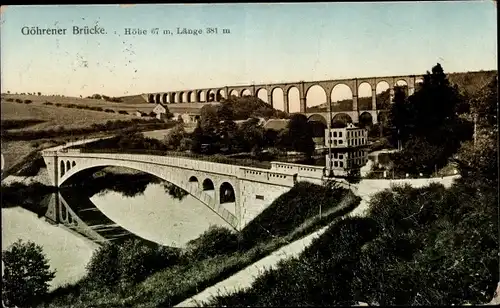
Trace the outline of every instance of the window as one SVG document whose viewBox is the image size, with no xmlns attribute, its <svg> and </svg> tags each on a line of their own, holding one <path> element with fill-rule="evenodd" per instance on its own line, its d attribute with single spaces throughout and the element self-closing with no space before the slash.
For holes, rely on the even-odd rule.
<svg viewBox="0 0 500 308">
<path fill-rule="evenodd" d="M 341 154 L 339 154 L 339 159 L 343 159 L 343 155 Z"/>
<path fill-rule="evenodd" d="M 264 196 L 262 195 L 256 195 L 256 199 L 263 200 L 264 200 Z"/>
<path fill-rule="evenodd" d="M 338 153 L 334 153 L 334 158 L 337 159 L 338 157 Z"/>
<path fill-rule="evenodd" d="M 334 167 L 338 167 L 338 162 L 336 161 L 334 161 Z"/>
<path fill-rule="evenodd" d="M 342 137 L 342 132 L 339 132 L 339 137 Z"/>
<path fill-rule="evenodd" d="M 339 144 L 343 144 L 343 140 L 339 140 Z"/>
<path fill-rule="evenodd" d="M 343 167 L 343 162 L 341 160 L 339 163 L 340 168 L 341 167 Z"/>
<path fill-rule="evenodd" d="M 337 137 L 337 132 L 334 132 L 333 135 L 335 137 Z"/>
</svg>

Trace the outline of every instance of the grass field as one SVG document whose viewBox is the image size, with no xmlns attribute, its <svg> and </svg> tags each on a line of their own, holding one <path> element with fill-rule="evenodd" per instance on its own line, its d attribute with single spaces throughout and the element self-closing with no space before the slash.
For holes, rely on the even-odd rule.
<svg viewBox="0 0 500 308">
<path fill-rule="evenodd" d="M 15 122 L 21 120 L 37 120 L 29 125 L 22 125 L 8 130 L 13 132 L 18 131 L 33 131 L 55 129 L 62 127 L 69 129 L 88 127 L 94 124 L 103 124 L 110 120 L 130 120 L 136 118 L 135 111 L 138 110 L 149 113 L 153 108 L 152 104 L 148 104 L 139 96 L 134 96 L 124 97 L 122 102 L 108 102 L 103 100 L 55 96 L 20 95 L 14 94 L 2 94 L 1 99 L 1 120 Z M 72 137 L 65 136 L 65 137 L 40 140 L 24 141 L 4 141 L 1 145 L 1 152 L 5 160 L 4 170 L 8 170 L 17 164 L 21 163 L 34 152 L 52 146 L 57 142 L 67 141 Z M 115 110 L 116 113 L 111 113 L 81 109 L 60 107 L 54 105 L 59 104 L 66 105 L 71 104 Z M 29 104 L 15 102 L 16 98 L 23 101 L 30 100 L 33 102 Z M 102 134 L 96 133 L 96 134 L 81 136 L 78 138 L 88 138 Z M 130 113 L 129 115 L 118 114 L 119 110 L 124 110 Z M 54 104 L 52 105 L 43 105 L 47 102 Z M 6 130 L 6 127 L 2 127 L 2 131 Z M 10 99 L 15 101 L 6 101 Z"/>
<path fill-rule="evenodd" d="M 20 95 L 7 95 L 2 96 L 1 109 L 1 120 L 22 120 L 31 119 L 45 121 L 19 130 L 37 130 L 55 128 L 58 126 L 64 126 L 68 128 L 86 127 L 96 123 L 104 123 L 110 120 L 129 120 L 135 118 L 135 110 L 140 109 L 144 112 L 149 112 L 154 108 L 146 103 L 133 105 L 118 103 L 114 103 L 91 99 L 83 99 L 59 97 L 36 96 Z M 115 110 L 116 113 L 111 113 L 81 109 L 58 107 L 54 105 L 44 105 L 45 102 L 68 104 L 83 105 Z M 25 100 L 28 99 L 34 103 L 28 104 L 6 101 L 8 98 Z M 124 110 L 130 113 L 129 115 L 118 114 L 118 110 Z"/>
</svg>

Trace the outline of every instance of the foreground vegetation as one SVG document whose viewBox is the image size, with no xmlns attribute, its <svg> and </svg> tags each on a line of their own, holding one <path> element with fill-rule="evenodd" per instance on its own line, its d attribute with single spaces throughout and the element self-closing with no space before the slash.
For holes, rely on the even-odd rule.
<svg viewBox="0 0 500 308">
<path fill-rule="evenodd" d="M 65 307 L 69 305 L 73 307 L 106 306 L 137 306 L 160 307 L 171 306 L 228 277 L 281 247 L 331 222 L 356 207 L 360 200 L 349 192 L 332 184 L 328 188 L 308 183 L 298 183 L 290 192 L 283 195 L 270 206 L 271 209 L 261 215 L 256 223 L 248 225 L 240 234 L 224 228 L 211 228 L 198 238 L 190 242 L 185 249 L 174 252 L 168 248 L 148 247 L 145 243 L 129 242 L 122 247 L 110 245 L 102 247 L 94 256 L 88 266 L 88 275 L 75 285 L 60 288 L 51 293 L 40 306 L 45 307 Z M 321 196 L 323 210 L 322 217 L 318 217 L 317 197 L 307 193 L 312 191 Z M 276 224 L 276 215 L 283 215 L 283 225 Z M 262 228 L 266 229 L 267 236 L 262 234 Z"/>
<path fill-rule="evenodd" d="M 497 89 L 496 77 L 466 102 L 477 121 L 476 139 L 471 140 L 453 131 L 461 125 L 461 119 L 456 118 L 460 97 L 458 89 L 450 87 L 438 64 L 424 82 L 424 90 L 409 98 L 395 97 L 395 106 L 404 112 L 391 116 L 402 124 L 410 123 L 415 125 L 405 127 L 408 140 L 420 139 L 421 146 L 410 147 L 404 152 L 412 158 L 395 162 L 407 170 L 425 170 L 446 158 L 451 158 L 457 162 L 462 177 L 449 189 L 435 183 L 419 189 L 406 186 L 385 190 L 372 197 L 366 217 L 347 218 L 332 226 L 298 257 L 282 262 L 277 269 L 268 271 L 257 279 L 251 288 L 231 294 L 217 296 L 205 304 L 221 306 L 258 306 L 351 305 L 362 302 L 372 305 L 447 305 L 482 304 L 490 301 L 499 280 L 498 245 L 498 196 Z M 440 129 L 427 133 L 414 118 L 403 121 L 402 117 L 418 117 L 419 113 L 404 111 L 407 107 L 430 108 L 430 103 L 435 102 L 439 96 L 442 110 L 432 117 L 429 127 Z M 447 128 L 450 140 L 439 148 L 432 144 L 440 134 L 444 134 Z M 456 146 L 457 138 L 463 138 L 460 148 Z M 418 107 L 415 102 L 420 100 L 424 103 Z M 415 164 L 416 158 L 426 163 Z M 433 156 L 430 149 L 436 150 Z"/>
</svg>

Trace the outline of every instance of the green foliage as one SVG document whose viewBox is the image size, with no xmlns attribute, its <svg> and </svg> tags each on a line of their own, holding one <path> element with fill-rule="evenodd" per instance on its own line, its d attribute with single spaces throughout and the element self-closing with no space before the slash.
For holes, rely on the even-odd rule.
<svg viewBox="0 0 500 308">
<path fill-rule="evenodd" d="M 119 251 L 119 247 L 114 244 L 105 244 L 95 251 L 86 267 L 89 280 L 96 286 L 110 287 L 115 286 L 119 282 L 120 276 Z"/>
<path fill-rule="evenodd" d="M 239 246 L 239 239 L 236 233 L 228 229 L 223 227 L 211 226 L 210 228 L 197 238 L 187 243 L 186 254 L 190 260 L 200 260 L 216 256 L 229 254 L 237 250 Z"/>
<path fill-rule="evenodd" d="M 390 123 L 393 128 L 393 144 L 398 140 L 403 143 L 403 151 L 392 155 L 397 171 L 404 173 L 416 174 L 420 173 L 429 174 L 435 170 L 443 167 L 448 163 L 448 159 L 459 150 L 460 143 L 471 138 L 472 134 L 471 124 L 458 117 L 458 110 L 465 99 L 460 95 L 457 87 L 451 85 L 440 64 L 438 64 L 432 68 L 432 74 L 428 71 L 420 88 L 408 98 L 403 91 L 396 91 L 390 115 Z"/>
<path fill-rule="evenodd" d="M 14 306 L 26 307 L 35 305 L 45 297 L 48 291 L 49 283 L 55 276 L 55 272 L 50 270 L 50 267 L 41 246 L 29 241 L 25 243 L 19 240 L 2 253 L 3 270 L 2 283 L 2 301 L 8 306 L 16 305 Z"/>
<path fill-rule="evenodd" d="M 245 120 L 252 117 L 258 117 L 269 118 L 273 117 L 282 118 L 286 118 L 287 116 L 285 113 L 278 110 L 273 109 L 270 105 L 266 103 L 257 97 L 253 96 L 247 96 L 239 97 L 231 96 L 221 104 L 227 106 L 232 110 L 233 120 Z"/>
<path fill-rule="evenodd" d="M 287 142 L 294 151 L 305 153 L 309 157 L 314 153 L 314 149 L 315 145 L 313 139 L 312 126 L 308 123 L 307 116 L 300 114 L 293 114 L 289 122 L 287 129 L 288 133 L 287 137 L 288 141 Z"/>
<path fill-rule="evenodd" d="M 93 255 L 87 266 L 87 274 L 86 281 L 95 289 L 104 287 L 110 289 L 114 289 L 119 286 L 124 287 L 133 285 L 141 281 L 153 273 L 164 268 L 177 264 L 180 259 L 180 253 L 178 249 L 166 247 L 151 243 L 138 239 L 130 239 L 120 246 L 113 244 L 106 244 L 100 247 Z"/>
<path fill-rule="evenodd" d="M 187 135 L 186 131 L 185 133 L 184 125 L 182 124 L 178 124 L 175 126 L 165 135 L 164 140 L 165 145 L 170 149 L 178 149 L 181 145 L 181 140 L 185 138 Z"/>
</svg>

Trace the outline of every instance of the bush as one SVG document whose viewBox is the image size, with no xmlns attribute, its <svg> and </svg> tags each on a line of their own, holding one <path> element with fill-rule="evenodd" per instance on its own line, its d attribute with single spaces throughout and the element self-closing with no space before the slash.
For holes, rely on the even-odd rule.
<svg viewBox="0 0 500 308">
<path fill-rule="evenodd" d="M 56 107 L 60 107 L 63 105 L 60 103 L 56 103 L 55 105 Z"/>
<path fill-rule="evenodd" d="M 128 112 L 124 110 L 121 110 L 117 113 L 122 114 L 128 115 Z"/>
<path fill-rule="evenodd" d="M 15 243 L 7 250 L 2 252 L 2 258 L 4 269 L 2 280 L 2 300 L 8 307 L 13 305 L 23 307 L 31 306 L 35 305 L 45 297 L 48 291 L 49 283 L 55 276 L 55 272 L 49 270 L 50 267 L 41 247 L 32 242 L 24 243 L 20 240 Z"/>
<path fill-rule="evenodd" d="M 119 255 L 120 277 L 122 282 L 126 284 L 134 284 L 144 279 L 156 270 L 151 262 L 155 260 L 156 254 L 155 249 L 146 245 L 141 240 L 128 240 L 120 249 Z"/>
<path fill-rule="evenodd" d="M 44 105 L 53 105 L 53 103 L 47 101 L 47 102 L 44 103 Z"/>
<path fill-rule="evenodd" d="M 119 251 L 119 247 L 114 244 L 105 244 L 95 251 L 87 265 L 88 277 L 89 279 L 95 286 L 100 287 L 104 286 L 109 287 L 115 286 L 119 280 L 120 276 Z"/>
<path fill-rule="evenodd" d="M 115 113 L 115 111 L 111 109 L 105 109 L 104 111 L 108 113 Z"/>
<path fill-rule="evenodd" d="M 197 238 L 187 243 L 186 252 L 188 259 L 195 260 L 200 260 L 220 255 L 230 254 L 238 249 L 239 243 L 239 239 L 237 234 L 227 228 L 215 226 L 211 226 L 210 228 Z"/>
<path fill-rule="evenodd" d="M 6 101 L 11 102 L 15 101 L 14 100 L 13 98 L 7 98 Z"/>
<path fill-rule="evenodd" d="M 22 103 L 24 102 L 20 99 L 15 99 L 15 102 L 18 103 Z"/>
</svg>

